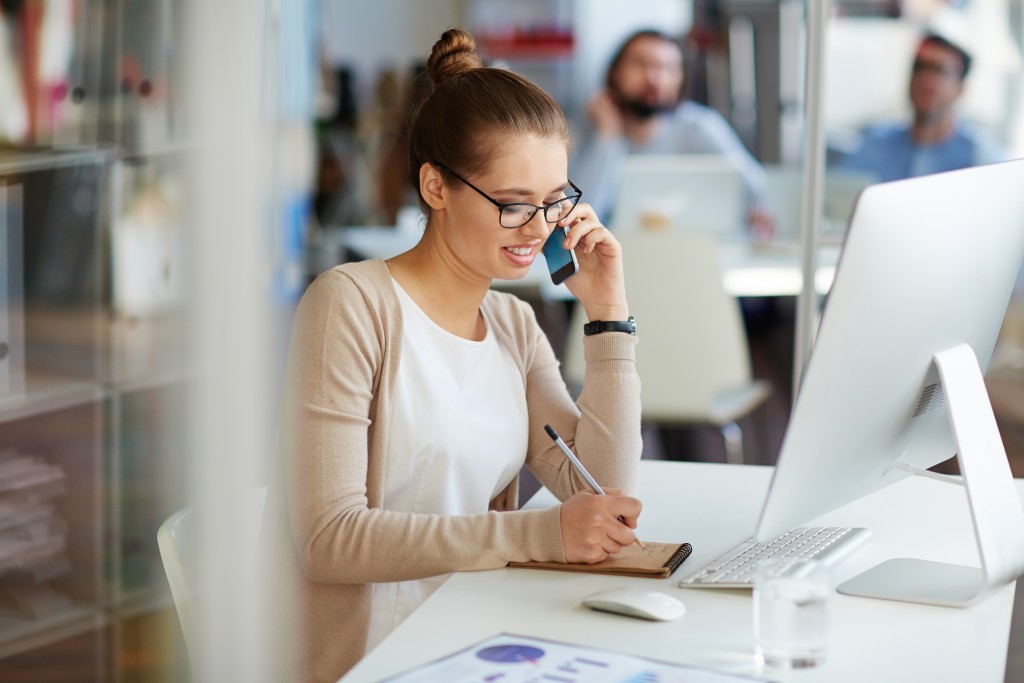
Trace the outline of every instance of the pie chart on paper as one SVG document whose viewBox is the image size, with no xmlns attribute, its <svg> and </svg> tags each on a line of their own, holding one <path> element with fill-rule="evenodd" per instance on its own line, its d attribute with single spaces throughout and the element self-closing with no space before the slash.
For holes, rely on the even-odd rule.
<svg viewBox="0 0 1024 683">
<path fill-rule="evenodd" d="M 544 651 L 536 647 L 523 645 L 509 644 L 488 647 L 481 650 L 476 653 L 477 657 L 486 661 L 503 663 L 536 662 L 544 656 Z"/>
</svg>

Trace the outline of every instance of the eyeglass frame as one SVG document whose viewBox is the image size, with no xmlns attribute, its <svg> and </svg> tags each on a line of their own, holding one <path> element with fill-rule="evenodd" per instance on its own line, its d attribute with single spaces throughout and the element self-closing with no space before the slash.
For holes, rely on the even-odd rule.
<svg viewBox="0 0 1024 683">
<path fill-rule="evenodd" d="M 582 190 L 567 178 L 570 187 L 576 192 L 576 196 L 567 196 L 543 206 L 536 205 L 524 202 L 502 203 L 491 197 L 446 165 L 435 161 L 434 164 L 440 169 L 452 175 L 499 208 L 499 227 L 511 230 L 520 228 L 532 221 L 538 211 L 541 211 L 545 221 L 549 223 L 557 223 L 561 218 L 552 221 L 547 218 L 548 209 L 567 200 L 574 200 L 564 217 L 568 217 L 582 198 Z M 502 224 L 501 219 L 504 209 L 511 206 L 518 206 L 531 207 L 533 210 L 525 221 L 518 225 L 509 227 Z"/>
</svg>

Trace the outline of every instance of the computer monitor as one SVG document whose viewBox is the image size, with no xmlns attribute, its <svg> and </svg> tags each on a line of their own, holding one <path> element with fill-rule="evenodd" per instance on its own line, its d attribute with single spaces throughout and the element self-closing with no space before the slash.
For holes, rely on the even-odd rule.
<svg viewBox="0 0 1024 683">
<path fill-rule="evenodd" d="M 856 203 L 841 258 L 791 416 L 757 530 L 758 540 L 769 539 L 837 507 L 957 455 L 979 539 L 981 569 L 908 561 L 880 567 L 873 576 L 854 579 L 843 592 L 939 604 L 967 604 L 1024 572 L 1024 518 L 982 379 L 1000 328 L 1024 252 L 1024 159 L 867 187 Z"/>
<path fill-rule="evenodd" d="M 823 212 L 826 219 L 826 234 L 830 232 L 841 237 L 843 231 L 848 224 L 857 198 L 863 189 L 878 180 L 873 174 L 861 171 L 833 168 L 826 171 L 823 198 Z"/>
<path fill-rule="evenodd" d="M 777 237 L 782 243 L 792 242 L 798 239 L 800 233 L 801 209 L 803 201 L 803 169 L 797 166 L 765 165 L 764 169 L 766 182 L 766 198 L 774 215 Z M 837 169 L 828 169 L 825 174 L 823 192 L 823 220 L 819 236 L 836 240 L 842 239 L 857 197 L 864 188 L 877 181 L 875 177 L 867 173 Z"/>
<path fill-rule="evenodd" d="M 618 196 L 609 223 L 610 227 L 617 232 L 639 229 L 652 230 L 695 230 L 706 231 L 723 240 L 736 239 L 743 235 L 746 211 L 745 192 L 742 175 L 734 163 L 722 155 L 681 154 L 677 155 L 634 155 L 627 157 Z"/>
</svg>

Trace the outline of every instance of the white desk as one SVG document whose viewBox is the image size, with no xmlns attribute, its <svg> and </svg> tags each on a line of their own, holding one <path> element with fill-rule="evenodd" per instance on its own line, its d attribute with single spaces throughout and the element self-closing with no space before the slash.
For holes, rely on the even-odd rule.
<svg viewBox="0 0 1024 683">
<path fill-rule="evenodd" d="M 799 250 L 796 244 L 764 244 L 728 243 L 720 245 L 723 273 L 723 284 L 727 292 L 738 297 L 797 296 L 802 288 L 802 275 Z M 319 273 L 341 262 L 342 250 L 349 250 L 368 258 L 389 258 L 413 247 L 419 241 L 420 231 L 408 231 L 385 227 L 347 227 L 322 230 L 313 248 L 312 268 Z M 564 285 L 555 286 L 551 283 L 543 258 L 538 258 L 526 276 L 520 280 L 495 281 L 496 288 L 512 291 L 534 290 L 547 300 L 563 300 L 573 298 Z M 820 264 L 816 276 L 816 288 L 819 293 L 825 293 L 830 289 L 839 255 L 839 246 L 827 246 L 820 249 Z"/>
<path fill-rule="evenodd" d="M 712 464 L 642 461 L 640 473 L 641 497 L 646 505 L 638 530 L 641 538 L 660 541 L 690 541 L 694 555 L 669 579 L 642 579 L 516 569 L 456 574 L 343 679 L 344 683 L 369 683 L 455 651 L 496 633 L 505 632 L 584 644 L 738 673 L 759 674 L 753 659 L 751 592 L 739 590 L 677 588 L 678 578 L 753 532 L 772 468 Z M 1011 584 L 976 606 L 963 610 L 835 595 L 828 662 L 820 669 L 770 675 L 779 681 L 908 681 L 992 683 L 1003 680 L 1014 588 Z M 836 568 L 837 583 L 887 558 L 905 556 L 976 564 L 977 558 L 962 488 L 915 476 L 823 517 L 821 524 L 868 526 L 874 532 L 872 541 Z M 602 588 L 630 584 L 661 589 L 683 599 L 688 613 L 676 622 L 654 623 L 590 611 L 578 605 L 582 597 Z M 544 490 L 529 502 L 531 507 L 552 505 L 554 501 Z M 1019 493 L 1024 493 L 1023 481 L 1017 483 Z"/>
</svg>

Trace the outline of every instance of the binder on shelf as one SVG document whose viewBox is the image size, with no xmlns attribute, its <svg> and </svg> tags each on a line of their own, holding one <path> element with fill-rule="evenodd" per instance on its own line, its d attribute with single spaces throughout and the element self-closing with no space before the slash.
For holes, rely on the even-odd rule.
<svg viewBox="0 0 1024 683">
<path fill-rule="evenodd" d="M 0 183 L 0 400 L 23 396 L 25 389 L 25 364 L 23 294 L 23 268 L 21 192 L 21 185 Z"/>
</svg>

